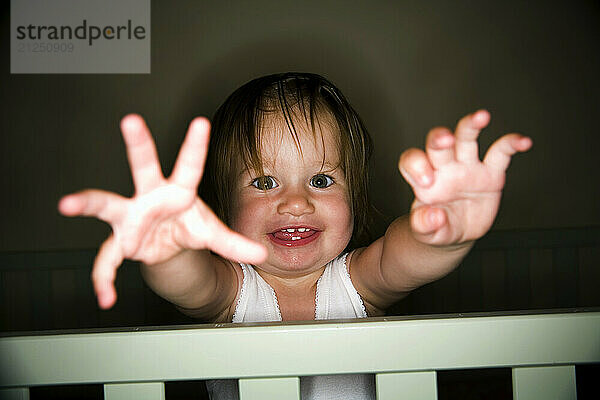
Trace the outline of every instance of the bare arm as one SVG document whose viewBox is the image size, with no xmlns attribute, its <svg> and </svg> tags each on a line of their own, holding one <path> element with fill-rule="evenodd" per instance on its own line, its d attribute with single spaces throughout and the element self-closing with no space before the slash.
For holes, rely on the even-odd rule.
<svg viewBox="0 0 600 400">
<path fill-rule="evenodd" d="M 179 310 L 188 315 L 211 321 L 230 322 L 232 312 L 231 308 L 237 295 L 238 281 L 234 265 L 226 260 L 205 250 L 184 250 L 168 261 L 153 265 L 141 264 L 140 271 L 145 281 L 152 290 L 176 306 Z"/>
<path fill-rule="evenodd" d="M 514 153 L 528 150 L 532 144 L 529 138 L 516 134 L 507 134 L 496 141 L 489 149 L 483 161 L 479 161 L 477 138 L 480 132 L 489 122 L 490 114 L 483 110 L 467 116 L 460 120 L 453 135 L 447 128 L 433 128 L 427 137 L 426 150 L 410 149 L 402 154 L 398 167 L 415 192 L 415 199 L 409 216 L 399 218 L 391 224 L 384 236 L 366 248 L 357 250 L 351 260 L 352 277 L 359 291 L 376 312 L 384 309 L 416 288 L 444 276 L 453 270 L 470 250 L 474 242 L 489 230 L 497 213 L 505 180 L 505 172 Z"/>
<path fill-rule="evenodd" d="M 237 288 L 236 270 L 226 258 L 252 263 L 261 262 L 266 256 L 266 248 L 228 229 L 197 195 L 197 187 L 202 176 L 208 146 L 209 124 L 205 118 L 197 118 L 191 123 L 171 176 L 166 179 L 162 174 L 154 142 L 148 129 L 142 118 L 136 115 L 129 115 L 123 119 L 121 125 L 136 192 L 132 198 L 125 198 L 117 194 L 98 190 L 87 190 L 63 197 L 59 204 L 59 210 L 66 216 L 92 216 L 103 220 L 111 225 L 113 232 L 102 245 L 94 263 L 92 278 L 100 308 L 110 308 L 116 301 L 114 282 L 117 269 L 125 258 L 143 262 L 142 272 L 149 285 L 156 293 L 192 314 L 209 318 L 218 317 L 234 299 Z"/>
<path fill-rule="evenodd" d="M 395 220 L 388 228 L 385 235 L 374 242 L 370 246 L 355 250 L 351 259 L 350 269 L 353 282 L 366 304 L 369 315 L 380 315 L 392 304 L 406 296 L 413 290 L 421 286 L 441 278 L 451 272 L 462 260 L 472 247 L 473 242 L 452 246 L 433 246 L 416 240 L 410 227 L 410 216 L 406 215 Z"/>
</svg>

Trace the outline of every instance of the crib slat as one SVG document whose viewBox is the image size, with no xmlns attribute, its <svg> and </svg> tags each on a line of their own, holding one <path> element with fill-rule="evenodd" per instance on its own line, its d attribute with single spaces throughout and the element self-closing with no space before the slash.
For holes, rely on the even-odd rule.
<svg viewBox="0 0 600 400">
<path fill-rule="evenodd" d="M 0 389 L 0 400 L 30 400 L 29 393 L 29 389 L 25 387 L 26 388 L 16 388 Z"/>
<path fill-rule="evenodd" d="M 146 383 L 136 383 L 114 384 L 104 384 L 104 400 L 128 400 L 133 399 L 156 400 L 165 400 L 164 382 L 148 382 Z"/>
<path fill-rule="evenodd" d="M 437 400 L 437 380 L 435 371 L 425 371 L 421 372 L 389 373 L 376 374 L 376 384 L 377 400 L 394 400 L 400 397 L 404 399 L 417 400 Z"/>
<path fill-rule="evenodd" d="M 240 400 L 277 400 L 281 399 L 300 400 L 300 386 L 298 377 L 287 377 L 283 378 L 265 378 L 239 379 Z"/>
<path fill-rule="evenodd" d="M 513 396 L 513 400 L 541 400 L 550 399 L 573 400 L 577 398 L 576 391 L 575 370 L 575 366 L 572 365 L 568 366 L 534 367 L 512 368 Z"/>
</svg>

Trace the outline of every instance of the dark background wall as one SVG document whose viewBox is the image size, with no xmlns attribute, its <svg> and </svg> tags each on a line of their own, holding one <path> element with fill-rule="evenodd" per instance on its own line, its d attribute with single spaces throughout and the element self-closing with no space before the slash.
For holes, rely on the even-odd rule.
<svg viewBox="0 0 600 400">
<path fill-rule="evenodd" d="M 199 2 L 190 1 L 152 1 L 152 73 L 147 75 L 11 75 L 9 59 L 9 12 L 6 4 L 0 23 L 2 47 L 0 68 L 1 214 L 0 251 L 7 253 L 95 249 L 110 231 L 103 223 L 86 219 L 66 219 L 56 212 L 59 196 L 90 186 L 130 195 L 133 189 L 118 125 L 121 117 L 130 112 L 142 113 L 154 134 L 165 173 L 169 173 L 189 122 L 197 115 L 210 116 L 230 92 L 252 78 L 269 73 L 292 70 L 317 72 L 328 77 L 340 87 L 364 119 L 375 141 L 372 194 L 375 205 L 383 214 L 377 224 L 380 232 L 391 219 L 407 212 L 413 196 L 396 169 L 398 155 L 407 147 L 422 146 L 428 129 L 438 125 L 454 126 L 460 117 L 481 107 L 492 112 L 492 123 L 479 140 L 484 150 L 503 133 L 517 131 L 533 137 L 534 147 L 530 152 L 513 159 L 494 231 L 531 231 L 584 229 L 578 237 L 586 238 L 586 228 L 600 226 L 597 115 L 600 103 L 599 3 L 595 1 L 560 2 L 400 1 L 396 2 L 308 1 Z M 598 263 L 598 250 L 590 250 L 584 255 L 593 277 Z M 54 276 L 58 286 L 65 283 Z"/>
</svg>

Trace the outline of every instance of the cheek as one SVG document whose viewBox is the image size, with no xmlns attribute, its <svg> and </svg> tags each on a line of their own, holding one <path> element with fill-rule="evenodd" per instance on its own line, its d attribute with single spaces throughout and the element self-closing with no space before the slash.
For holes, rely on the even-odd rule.
<svg viewBox="0 0 600 400">
<path fill-rule="evenodd" d="M 336 228 L 332 230 L 333 231 L 336 239 L 336 246 L 335 251 L 338 255 L 347 247 L 352 237 L 354 225 L 354 221 L 352 208 L 348 201 L 343 197 L 329 208 L 330 216 L 330 223 Z"/>
<path fill-rule="evenodd" d="M 344 198 L 344 217 L 346 228 L 346 238 L 345 236 L 346 243 L 349 243 L 353 234 L 354 226 L 354 215 L 351 202 L 349 196 L 346 192 Z"/>
<path fill-rule="evenodd" d="M 331 217 L 338 226 L 342 229 L 349 232 L 350 236 L 352 232 L 354 220 L 353 215 L 352 208 L 347 195 L 340 193 L 326 202 L 324 209 Z"/>
<path fill-rule="evenodd" d="M 265 199 L 255 199 L 247 198 L 240 195 L 232 208 L 231 217 L 231 228 L 236 231 L 242 233 L 249 232 L 253 227 L 257 227 L 257 221 L 264 220 L 266 214 L 271 206 L 269 201 L 265 201 Z"/>
</svg>

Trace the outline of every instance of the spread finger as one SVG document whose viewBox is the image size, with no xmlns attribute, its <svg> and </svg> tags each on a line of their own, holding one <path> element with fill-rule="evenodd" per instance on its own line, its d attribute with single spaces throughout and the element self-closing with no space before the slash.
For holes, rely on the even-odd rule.
<svg viewBox="0 0 600 400">
<path fill-rule="evenodd" d="M 450 131 L 447 128 L 439 127 L 431 130 L 428 134 L 426 141 L 426 153 L 434 169 L 437 169 L 455 160 L 454 149 L 454 137 Z"/>
<path fill-rule="evenodd" d="M 402 154 L 399 161 L 399 169 L 403 176 L 411 186 L 428 187 L 433 183 L 433 168 L 425 153 L 419 149 L 413 148 L 405 151 Z"/>
<path fill-rule="evenodd" d="M 126 144 L 127 154 L 134 184 L 135 188 L 137 194 L 144 194 L 159 184 L 163 178 L 155 143 L 143 118 L 138 115 L 130 114 L 123 118 L 121 122 L 121 130 Z"/>
<path fill-rule="evenodd" d="M 200 117 L 193 120 L 190 125 L 173 170 L 171 178 L 173 182 L 181 186 L 194 190 L 198 185 L 201 179 L 208 149 L 208 143 L 210 127 L 209 121 L 205 118 Z"/>
<path fill-rule="evenodd" d="M 115 193 L 94 189 L 90 189 L 65 196 L 59 201 L 58 208 L 61 213 L 66 216 L 88 216 L 95 217 L 108 223 L 113 224 L 121 220 L 124 216 L 126 212 L 126 205 L 127 199 Z"/>
<path fill-rule="evenodd" d="M 114 284 L 116 275 L 116 271 L 123 261 L 123 257 L 116 241 L 112 234 L 102 245 L 95 260 L 92 275 L 93 284 L 99 306 L 103 309 L 107 309 L 111 307 L 115 304 L 117 296 Z"/>
<path fill-rule="evenodd" d="M 466 163 L 474 163 L 479 161 L 479 149 L 477 139 L 481 130 L 490 122 L 490 114 L 485 110 L 480 110 L 472 114 L 466 116 L 461 119 L 457 125 L 455 132 L 455 154 L 458 161 Z"/>
<path fill-rule="evenodd" d="M 527 151 L 532 146 L 532 142 L 530 138 L 518 134 L 514 133 L 505 135 L 491 145 L 485 157 L 483 162 L 487 165 L 499 171 L 505 171 L 508 167 L 511 160 L 511 156 L 518 152 Z"/>
</svg>

